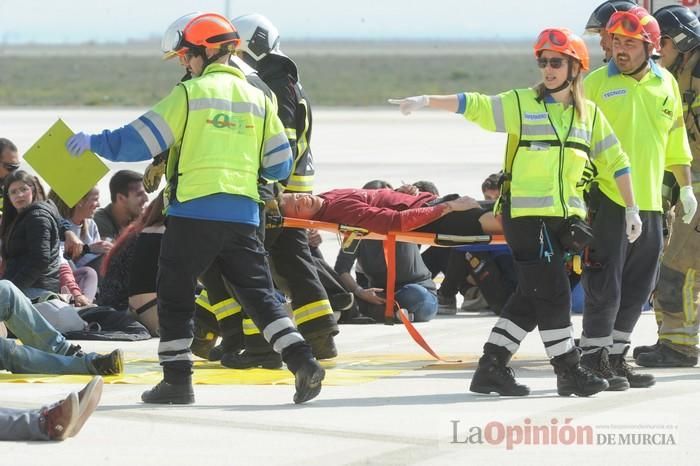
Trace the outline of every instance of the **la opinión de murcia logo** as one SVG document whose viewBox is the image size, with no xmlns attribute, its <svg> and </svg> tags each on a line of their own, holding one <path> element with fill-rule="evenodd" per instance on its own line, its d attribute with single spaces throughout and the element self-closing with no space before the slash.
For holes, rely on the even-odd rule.
<svg viewBox="0 0 700 466">
<path fill-rule="evenodd" d="M 460 420 L 451 420 L 451 437 L 450 444 L 476 445 L 502 447 L 511 450 L 518 446 L 543 446 L 547 445 L 566 446 L 578 445 L 605 446 L 676 446 L 677 442 L 676 426 L 662 425 L 617 425 L 595 426 L 588 424 L 573 424 L 573 418 L 568 417 L 561 420 L 553 418 L 544 423 L 535 423 L 529 418 L 524 418 L 521 424 L 508 424 L 498 421 L 491 421 L 483 425 L 463 426 Z"/>
</svg>

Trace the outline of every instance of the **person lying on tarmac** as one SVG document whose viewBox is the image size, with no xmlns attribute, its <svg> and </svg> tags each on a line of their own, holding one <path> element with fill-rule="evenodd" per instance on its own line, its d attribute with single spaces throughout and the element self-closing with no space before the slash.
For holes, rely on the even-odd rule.
<svg viewBox="0 0 700 466">
<path fill-rule="evenodd" d="M 501 223 L 492 213 L 482 209 L 477 201 L 470 197 L 453 195 L 440 198 L 430 193 L 420 192 L 415 195 L 403 193 L 389 189 L 336 189 L 315 195 L 298 193 L 283 193 L 278 199 L 280 212 L 286 217 L 323 221 L 361 227 L 380 234 L 396 231 L 417 231 L 466 236 L 488 234 L 502 234 Z"/>
</svg>

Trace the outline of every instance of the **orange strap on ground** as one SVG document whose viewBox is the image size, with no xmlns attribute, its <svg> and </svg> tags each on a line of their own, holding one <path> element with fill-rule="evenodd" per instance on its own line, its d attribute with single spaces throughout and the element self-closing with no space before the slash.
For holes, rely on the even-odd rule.
<svg viewBox="0 0 700 466">
<path fill-rule="evenodd" d="M 448 360 L 441 357 L 432 349 L 415 327 L 410 320 L 405 309 L 399 308 L 397 313 L 409 334 L 419 346 L 420 346 L 427 352 L 436 359 L 443 362 L 454 363 L 462 362 L 462 360 Z M 396 307 L 399 307 L 397 303 Z"/>
</svg>

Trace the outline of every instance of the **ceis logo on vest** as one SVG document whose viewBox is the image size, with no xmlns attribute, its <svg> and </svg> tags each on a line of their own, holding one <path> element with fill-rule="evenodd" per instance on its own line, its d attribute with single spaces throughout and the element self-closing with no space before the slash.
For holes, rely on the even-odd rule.
<svg viewBox="0 0 700 466">
<path fill-rule="evenodd" d="M 241 117 L 231 116 L 225 113 L 217 113 L 212 119 L 208 119 L 206 122 L 216 128 L 223 129 L 230 129 L 240 133 L 242 133 L 249 129 L 255 128 L 254 126 L 247 121 L 245 117 Z"/>
</svg>

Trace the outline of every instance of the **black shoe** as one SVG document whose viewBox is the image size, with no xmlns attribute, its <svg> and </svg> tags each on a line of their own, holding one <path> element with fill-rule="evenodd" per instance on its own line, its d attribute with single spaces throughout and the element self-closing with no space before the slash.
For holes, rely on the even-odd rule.
<svg viewBox="0 0 700 466">
<path fill-rule="evenodd" d="M 65 356 L 84 357 L 85 355 L 80 345 L 76 345 L 70 344 L 69 348 L 68 349 L 65 354 Z"/>
<path fill-rule="evenodd" d="M 651 374 L 637 374 L 634 370 L 626 361 L 625 356 L 629 348 L 627 348 L 622 354 L 616 355 L 610 355 L 609 359 L 612 367 L 616 374 L 626 377 L 631 388 L 647 388 L 653 386 L 655 383 L 655 377 Z"/>
<path fill-rule="evenodd" d="M 242 349 L 242 337 L 238 336 L 232 337 L 223 337 L 221 343 L 213 347 L 209 352 L 208 359 L 211 361 L 220 361 L 224 354 L 231 353 L 235 355 Z"/>
<path fill-rule="evenodd" d="M 209 354 L 216 344 L 217 336 L 214 332 L 210 332 L 195 326 L 193 340 L 190 347 L 190 351 L 195 355 L 203 359 L 209 359 Z"/>
<path fill-rule="evenodd" d="M 586 367 L 581 365 L 579 361 L 579 349 L 574 350 L 554 358 L 549 362 L 553 365 L 557 378 L 557 391 L 560 396 L 569 396 L 573 394 L 579 396 L 586 397 L 605 390 L 609 387 L 607 380 L 596 375 Z"/>
<path fill-rule="evenodd" d="M 354 294 L 347 292 L 345 293 L 339 293 L 332 295 L 328 297 L 331 307 L 335 311 L 340 311 L 340 312 L 348 310 L 352 308 L 355 302 Z"/>
<path fill-rule="evenodd" d="M 311 347 L 314 357 L 319 360 L 330 359 L 337 357 L 338 353 L 334 340 L 334 336 L 331 334 L 325 334 L 313 337 L 310 337 L 306 339 Z"/>
<path fill-rule="evenodd" d="M 438 315 L 456 315 L 457 311 L 456 296 L 444 296 L 437 292 L 438 300 Z"/>
<path fill-rule="evenodd" d="M 260 367 L 267 369 L 278 369 L 282 367 L 282 360 L 281 355 L 273 351 L 265 353 L 253 353 L 245 349 L 239 353 L 224 353 L 221 359 L 221 364 L 226 367 L 237 369 L 244 369 Z"/>
<path fill-rule="evenodd" d="M 580 364 L 590 370 L 597 376 L 606 379 L 609 385 L 607 389 L 609 391 L 624 391 L 629 389 L 630 387 L 628 380 L 622 376 L 618 376 L 612 369 L 609 361 L 607 348 L 600 348 L 597 352 L 581 355 Z"/>
<path fill-rule="evenodd" d="M 141 399 L 144 403 L 157 404 L 191 404 L 195 402 L 193 387 L 191 383 L 179 384 L 177 385 L 168 383 L 163 380 L 153 388 L 142 393 Z"/>
<path fill-rule="evenodd" d="M 98 355 L 90 362 L 98 375 L 117 375 L 123 373 L 123 353 L 121 349 L 117 349 L 106 355 Z"/>
<path fill-rule="evenodd" d="M 639 355 L 643 353 L 646 353 L 654 351 L 658 349 L 661 343 L 657 340 L 656 344 L 635 347 L 632 354 L 634 359 L 636 360 Z"/>
<path fill-rule="evenodd" d="M 309 359 L 295 372 L 295 385 L 296 391 L 293 399 L 295 404 L 303 403 L 314 398 L 320 393 L 322 386 L 322 381 L 325 376 L 325 371 L 315 359 Z"/>
<path fill-rule="evenodd" d="M 647 367 L 694 367 L 698 362 L 698 356 L 689 356 L 679 352 L 666 345 L 661 344 L 654 350 L 638 354 L 635 358 L 636 365 Z"/>
<path fill-rule="evenodd" d="M 503 396 L 524 396 L 529 395 L 530 391 L 529 387 L 516 382 L 512 368 L 507 366 L 507 362 L 510 358 L 509 356 L 503 357 L 493 353 L 486 353 L 479 359 L 479 364 L 472 378 L 471 383 L 469 388 L 471 392 L 489 394 L 495 392 Z"/>
</svg>

